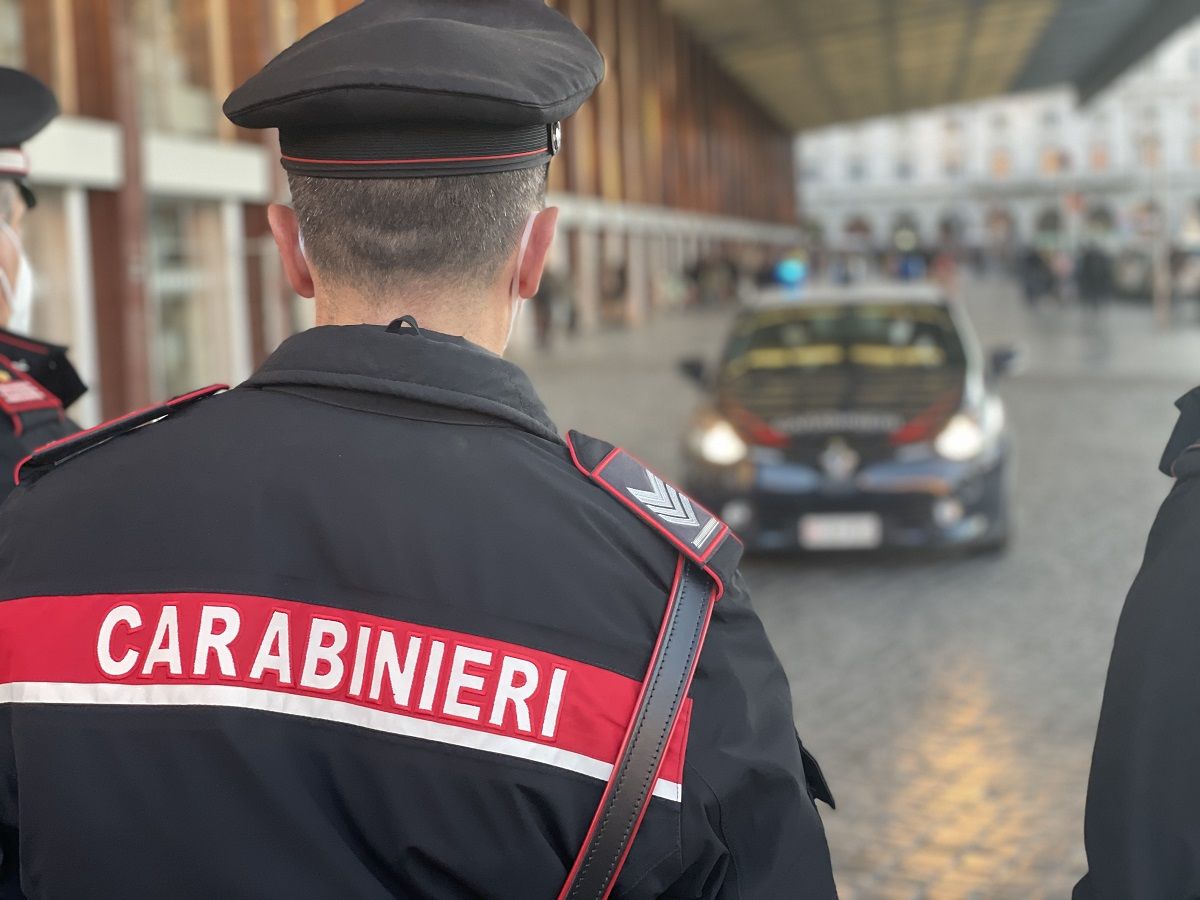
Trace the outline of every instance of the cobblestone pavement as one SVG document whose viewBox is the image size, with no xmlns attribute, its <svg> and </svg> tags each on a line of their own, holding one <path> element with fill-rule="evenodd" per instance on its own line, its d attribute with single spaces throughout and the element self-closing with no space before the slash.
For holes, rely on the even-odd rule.
<svg viewBox="0 0 1200 900">
<path fill-rule="evenodd" d="M 1200 379 L 1200 327 L 1193 323 L 1156 334 L 1145 309 L 1119 307 L 1097 322 L 1072 309 L 1029 316 L 1005 283 L 972 285 L 971 304 L 985 346 L 1017 338 L 1030 348 L 1030 369 L 1004 388 L 1019 443 L 1015 543 L 1002 558 L 859 556 L 753 560 L 745 566 L 755 599 L 791 678 L 800 733 L 822 762 L 840 805 L 824 814 L 843 898 L 1065 898 L 1084 869 L 1081 827 L 1089 757 L 1115 621 L 1157 506 L 1169 486 L 1155 466 L 1175 417 L 1172 402 Z M 524 361 L 559 423 L 620 442 L 666 474 L 678 474 L 677 441 L 695 396 L 674 369 L 679 356 L 716 351 L 725 329 L 726 314 L 666 316 L 636 334 L 603 334 Z"/>
</svg>

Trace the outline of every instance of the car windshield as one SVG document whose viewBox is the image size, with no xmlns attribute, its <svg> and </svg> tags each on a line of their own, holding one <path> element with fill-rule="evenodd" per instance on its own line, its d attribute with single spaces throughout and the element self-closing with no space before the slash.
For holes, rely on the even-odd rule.
<svg viewBox="0 0 1200 900">
<path fill-rule="evenodd" d="M 933 304 L 892 304 L 805 306 L 750 314 L 739 320 L 725 352 L 723 376 L 735 378 L 746 374 L 785 370 L 849 367 L 884 371 L 959 368 L 966 366 L 965 350 L 950 313 L 945 307 Z"/>
</svg>

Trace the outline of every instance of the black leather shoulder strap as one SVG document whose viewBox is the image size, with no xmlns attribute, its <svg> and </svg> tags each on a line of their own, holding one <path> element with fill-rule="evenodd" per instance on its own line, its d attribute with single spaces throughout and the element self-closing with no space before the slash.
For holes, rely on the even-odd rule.
<svg viewBox="0 0 1200 900">
<path fill-rule="evenodd" d="M 718 591 L 714 582 L 696 563 L 681 557 L 658 639 L 619 757 L 573 867 L 558 900 L 603 900 L 611 893 L 645 814 L 668 745 L 693 678 Z"/>
<path fill-rule="evenodd" d="M 658 637 L 618 760 L 559 900 L 601 900 L 611 893 L 645 814 L 664 755 L 690 687 L 714 607 L 734 573 L 742 553 L 741 545 L 724 523 L 677 488 L 664 481 L 632 455 L 608 443 L 571 431 L 566 441 L 575 466 L 675 548 L 680 555 Z"/>
<path fill-rule="evenodd" d="M 30 483 L 65 462 L 112 439 L 174 414 L 195 403 L 228 389 L 227 385 L 216 385 L 179 396 L 165 403 L 137 411 L 41 447 L 18 465 L 14 474 L 15 483 L 19 485 Z"/>
</svg>

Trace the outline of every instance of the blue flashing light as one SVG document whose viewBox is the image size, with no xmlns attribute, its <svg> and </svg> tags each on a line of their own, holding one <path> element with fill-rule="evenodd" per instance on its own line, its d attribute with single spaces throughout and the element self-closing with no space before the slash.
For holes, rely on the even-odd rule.
<svg viewBox="0 0 1200 900">
<path fill-rule="evenodd" d="M 804 283 L 808 274 L 808 266 L 804 261 L 797 259 L 785 259 L 776 266 L 775 273 L 775 279 L 781 285 L 788 287 L 798 287 Z"/>
</svg>

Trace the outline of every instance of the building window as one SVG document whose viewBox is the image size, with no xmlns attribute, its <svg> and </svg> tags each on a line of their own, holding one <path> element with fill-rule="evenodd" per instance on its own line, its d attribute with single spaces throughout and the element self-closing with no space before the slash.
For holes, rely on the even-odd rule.
<svg viewBox="0 0 1200 900">
<path fill-rule="evenodd" d="M 1058 110 L 1054 108 L 1046 108 L 1041 115 L 1041 123 L 1044 128 L 1049 129 L 1056 128 L 1060 122 L 1060 115 Z"/>
<path fill-rule="evenodd" d="M 151 130 L 188 135 L 208 136 L 216 134 L 219 110 L 216 94 L 211 29 L 207 18 L 208 4 L 182 0 L 137 0 L 134 7 L 137 36 L 137 59 L 146 127 Z"/>
<path fill-rule="evenodd" d="M 1188 57 L 1188 65 L 1189 71 L 1193 74 L 1200 74 L 1200 43 L 1196 43 L 1189 48 Z"/>
<path fill-rule="evenodd" d="M 22 6 L 20 0 L 0 0 L 0 65 L 19 68 L 24 66 Z"/>
<path fill-rule="evenodd" d="M 1099 173 L 1108 171 L 1111 165 L 1111 157 L 1109 149 L 1107 145 L 1103 143 L 1095 143 L 1090 147 L 1089 154 L 1089 166 L 1092 171 Z"/>
<path fill-rule="evenodd" d="M 814 160 L 808 160 L 804 162 L 803 172 L 805 181 L 812 183 L 820 181 L 821 175 L 821 170 L 819 164 Z"/>
<path fill-rule="evenodd" d="M 1008 116 L 1003 112 L 997 112 L 992 116 L 991 123 L 992 130 L 998 134 L 1003 134 L 1007 132 L 1008 128 Z"/>
<path fill-rule="evenodd" d="M 1162 141 L 1157 135 L 1146 135 L 1138 140 L 1137 153 L 1139 162 L 1144 169 L 1158 170 L 1162 164 Z"/>
<path fill-rule="evenodd" d="M 914 174 L 914 167 L 911 159 L 906 157 L 901 157 L 896 161 L 895 168 L 895 172 L 897 180 L 906 181 L 911 180 Z"/>
<path fill-rule="evenodd" d="M 992 152 L 990 166 L 991 176 L 996 179 L 1007 179 L 1012 173 L 1012 156 L 1008 149 L 1004 148 L 997 148 Z"/>
<path fill-rule="evenodd" d="M 857 157 L 850 158 L 847 168 L 847 176 L 850 181 L 855 182 L 860 182 L 866 179 L 866 165 L 864 159 Z"/>
<path fill-rule="evenodd" d="M 1191 144 L 1191 152 L 1190 150 L 1191 163 L 1194 168 L 1200 168 L 1200 137 L 1193 137 Z"/>
<path fill-rule="evenodd" d="M 944 138 L 942 158 L 942 166 L 943 172 L 946 177 L 954 178 L 963 175 L 965 171 L 964 123 L 957 117 L 951 116 L 946 118 L 943 124 L 944 132 Z"/>
<path fill-rule="evenodd" d="M 155 396 L 174 396 L 206 384 L 228 380 L 232 369 L 225 283 L 229 262 L 225 245 L 220 204 L 213 202 L 158 199 L 152 200 L 150 230 L 151 276 L 149 282 L 153 315 L 152 342 Z"/>
<path fill-rule="evenodd" d="M 1056 147 L 1048 147 L 1043 149 L 1040 159 L 1040 172 L 1046 176 L 1054 176 L 1062 174 L 1070 169 L 1070 161 L 1066 152 Z"/>
</svg>

